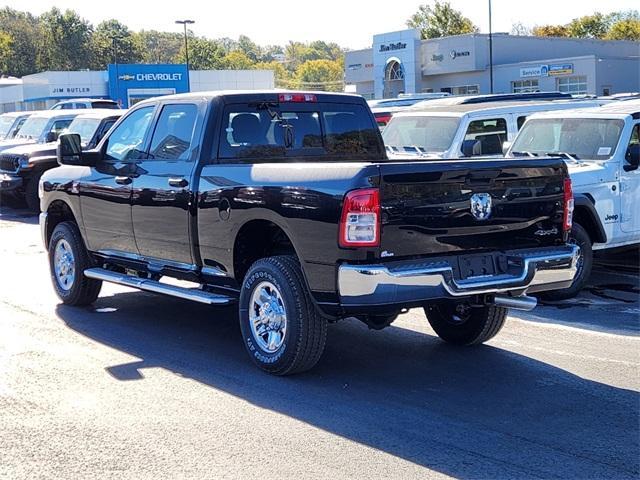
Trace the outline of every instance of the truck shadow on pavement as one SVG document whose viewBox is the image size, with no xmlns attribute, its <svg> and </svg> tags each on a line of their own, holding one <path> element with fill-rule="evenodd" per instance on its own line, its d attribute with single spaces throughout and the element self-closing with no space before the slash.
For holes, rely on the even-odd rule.
<svg viewBox="0 0 640 480">
<path fill-rule="evenodd" d="M 27 224 L 38 224 L 39 219 L 38 214 L 27 209 L 25 205 L 21 204 L 18 200 L 3 197 L 0 200 L 0 220 L 10 222 L 15 222 Z"/>
<path fill-rule="evenodd" d="M 636 392 L 588 380 L 551 365 L 509 351 L 487 345 L 472 349 L 451 348 L 430 335 L 394 327 L 375 333 L 353 320 L 330 326 L 325 356 L 313 371 L 298 376 L 282 378 L 266 375 L 253 366 L 243 347 L 234 308 L 223 310 L 133 291 L 100 298 L 91 308 L 79 309 L 58 305 L 57 314 L 70 328 L 87 337 L 141 359 L 124 365 L 105 365 L 106 373 L 121 381 L 144 381 L 144 369 L 159 367 L 331 433 L 457 478 L 638 478 L 639 425 L 639 396 Z"/>
</svg>

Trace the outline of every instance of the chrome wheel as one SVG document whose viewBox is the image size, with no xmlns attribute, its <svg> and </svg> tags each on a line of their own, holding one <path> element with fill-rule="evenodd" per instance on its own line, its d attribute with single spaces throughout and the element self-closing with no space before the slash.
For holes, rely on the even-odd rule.
<svg viewBox="0 0 640 480">
<path fill-rule="evenodd" d="M 281 295 L 277 288 L 271 282 L 265 281 L 258 284 L 253 291 L 251 298 L 249 312 L 250 327 L 255 340 L 263 351 L 274 353 L 281 347 L 284 342 L 287 326 L 287 320 L 285 306 Z"/>
<path fill-rule="evenodd" d="M 54 268 L 55 278 L 58 285 L 62 290 L 67 291 L 71 289 L 74 283 L 76 272 L 75 259 L 70 244 L 64 239 L 60 239 L 56 245 L 54 256 Z"/>
</svg>

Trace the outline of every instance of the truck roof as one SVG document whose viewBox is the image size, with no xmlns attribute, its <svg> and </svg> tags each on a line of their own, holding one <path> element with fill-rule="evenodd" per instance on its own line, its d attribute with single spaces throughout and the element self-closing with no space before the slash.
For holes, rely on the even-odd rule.
<svg viewBox="0 0 640 480">
<path fill-rule="evenodd" d="M 78 116 L 80 112 L 83 112 L 83 110 L 72 110 L 66 109 L 68 110 L 49 110 L 35 111 L 31 112 L 31 116 L 35 118 L 45 118 L 66 117 L 73 117 Z"/>
<path fill-rule="evenodd" d="M 82 110 L 84 112 L 77 115 L 76 118 L 83 118 L 100 119 L 112 117 L 118 117 L 123 115 L 127 111 L 124 109 L 87 109 L 86 111 Z"/>
<path fill-rule="evenodd" d="M 627 100 L 625 101 L 616 101 L 600 107 L 584 109 L 574 109 L 558 111 L 551 111 L 536 113 L 534 118 L 547 117 L 566 117 L 599 118 L 609 117 L 610 118 L 623 118 L 630 116 L 635 119 L 640 119 L 640 100 Z"/>
<path fill-rule="evenodd" d="M 462 116 L 467 113 L 474 112 L 497 113 L 507 113 L 517 110 L 522 111 L 531 110 L 536 111 L 545 108 L 552 110 L 558 106 L 569 108 L 581 108 L 598 107 L 602 103 L 597 101 L 586 99 L 570 99 L 566 100 L 544 101 L 508 101 L 481 103 L 444 105 L 439 103 L 435 104 L 436 100 L 424 104 L 420 106 L 415 106 L 396 114 L 398 116 L 427 114 L 449 114 L 452 116 Z"/>
<path fill-rule="evenodd" d="M 0 116 L 5 117 L 17 118 L 19 117 L 32 115 L 31 114 L 35 112 L 29 111 L 16 111 L 12 112 L 9 112 L 1 114 L 0 115 Z"/>
<path fill-rule="evenodd" d="M 277 95 L 282 94 L 288 94 L 315 95 L 318 102 L 328 102 L 359 103 L 364 102 L 364 98 L 356 94 L 328 92 L 308 91 L 297 91 L 274 89 L 268 90 L 225 90 L 184 93 L 152 98 L 140 102 L 136 105 L 156 102 L 159 98 L 163 102 L 175 100 L 194 99 L 211 100 L 215 98 L 232 99 L 240 101 L 258 101 L 262 99 L 266 99 L 270 101 L 277 101 Z"/>
</svg>

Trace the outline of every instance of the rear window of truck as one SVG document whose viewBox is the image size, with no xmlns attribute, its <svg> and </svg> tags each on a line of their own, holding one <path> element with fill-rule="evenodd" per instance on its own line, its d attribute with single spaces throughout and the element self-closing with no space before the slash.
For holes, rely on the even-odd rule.
<svg viewBox="0 0 640 480">
<path fill-rule="evenodd" d="M 242 162 L 247 161 L 282 159 L 288 161 L 302 157 L 312 161 L 316 157 L 335 157 L 343 161 L 347 157 L 354 160 L 371 159 L 380 159 L 382 152 L 378 131 L 367 110 L 361 105 L 312 103 L 314 104 L 271 104 L 263 103 L 258 105 L 236 104 L 229 105 L 224 109 L 219 155 L 220 159 L 231 159 Z"/>
</svg>

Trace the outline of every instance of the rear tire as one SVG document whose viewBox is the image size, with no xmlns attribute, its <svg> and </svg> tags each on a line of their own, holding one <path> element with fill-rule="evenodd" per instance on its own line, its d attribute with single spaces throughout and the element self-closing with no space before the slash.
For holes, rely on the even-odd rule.
<svg viewBox="0 0 640 480">
<path fill-rule="evenodd" d="M 593 263 L 593 259 L 592 242 L 586 230 L 579 223 L 574 223 L 571 231 L 569 235 L 568 243 L 576 245 L 580 248 L 580 254 L 578 260 L 578 270 L 572 284 L 569 288 L 550 291 L 540 293 L 540 297 L 549 300 L 561 300 L 573 298 L 584 288 L 591 274 Z"/>
<path fill-rule="evenodd" d="M 323 352 L 326 340 L 327 322 L 319 313 L 308 293 L 300 265 L 294 256 L 275 256 L 257 260 L 250 268 L 245 277 L 240 294 L 239 317 L 243 340 L 250 357 L 257 366 L 266 372 L 277 375 L 287 375 L 301 372 L 311 369 L 319 360 Z"/>
<path fill-rule="evenodd" d="M 51 277 L 54 288 L 61 301 L 66 305 L 79 306 L 91 304 L 97 299 L 102 285 L 102 281 L 87 278 L 84 274 L 84 270 L 91 267 L 92 263 L 77 226 L 74 222 L 65 221 L 56 226 L 49 242 L 49 257 Z"/>
<path fill-rule="evenodd" d="M 425 313 L 432 328 L 441 339 L 452 344 L 469 346 L 483 343 L 494 337 L 503 327 L 508 312 L 507 308 L 490 305 L 479 307 L 473 307 L 458 303 L 448 302 L 431 305 L 425 308 Z"/>
</svg>

